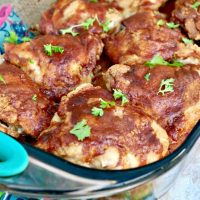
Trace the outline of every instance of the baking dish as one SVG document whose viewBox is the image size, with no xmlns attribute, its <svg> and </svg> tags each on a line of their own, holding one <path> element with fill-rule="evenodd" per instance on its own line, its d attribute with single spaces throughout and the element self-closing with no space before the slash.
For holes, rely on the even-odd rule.
<svg viewBox="0 0 200 200">
<path fill-rule="evenodd" d="M 192 149 L 195 149 L 195 145 L 200 135 L 200 121 L 198 123 L 182 145 L 170 155 L 161 160 L 143 167 L 130 170 L 122 170 L 110 171 L 91 169 L 75 165 L 50 154 L 44 152 L 31 146 L 28 144 L 22 143 L 29 155 L 30 162 L 28 168 L 22 173 L 14 177 L 0 178 L 0 189 L 21 196 L 36 198 L 43 197 L 48 197 L 54 199 L 85 199 L 98 198 L 110 196 L 121 193 L 116 199 L 143 199 L 146 197 L 153 199 L 159 198 L 168 191 L 173 184 L 181 170 L 187 162 L 188 156 Z"/>
</svg>

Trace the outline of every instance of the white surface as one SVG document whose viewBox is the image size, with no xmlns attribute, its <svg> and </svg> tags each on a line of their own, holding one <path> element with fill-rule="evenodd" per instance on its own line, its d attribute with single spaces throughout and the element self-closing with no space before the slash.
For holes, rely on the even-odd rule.
<svg viewBox="0 0 200 200">
<path fill-rule="evenodd" d="M 200 200 L 200 138 L 199 140 L 190 154 L 186 163 L 186 165 L 184 169 L 179 176 L 173 188 L 162 198 L 159 200 Z"/>
</svg>

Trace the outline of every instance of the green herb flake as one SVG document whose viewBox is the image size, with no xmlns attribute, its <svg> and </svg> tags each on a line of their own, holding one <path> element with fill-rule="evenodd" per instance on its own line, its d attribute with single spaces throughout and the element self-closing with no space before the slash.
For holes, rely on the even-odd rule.
<svg viewBox="0 0 200 200">
<path fill-rule="evenodd" d="M 0 74 L 0 82 L 4 82 L 2 83 L 6 84 L 5 80 L 3 76 L 3 75 Z"/>
<path fill-rule="evenodd" d="M 112 8 L 109 8 L 108 11 L 110 13 L 114 13 L 116 11 Z"/>
<path fill-rule="evenodd" d="M 29 37 L 23 37 L 22 40 L 23 42 L 27 42 L 31 41 L 31 38 Z"/>
<path fill-rule="evenodd" d="M 157 26 L 163 26 L 165 24 L 164 20 L 161 19 L 157 21 Z"/>
<path fill-rule="evenodd" d="M 94 18 L 88 18 L 86 21 L 81 24 L 81 25 L 85 30 L 89 30 L 90 27 L 93 26 L 94 23 L 96 19 Z"/>
<path fill-rule="evenodd" d="M 148 82 L 150 79 L 151 73 L 147 73 L 144 77 Z"/>
<path fill-rule="evenodd" d="M 29 63 L 32 64 L 34 64 L 34 60 L 33 59 L 29 59 Z"/>
<path fill-rule="evenodd" d="M 17 34 L 13 31 L 10 31 L 9 34 L 10 36 L 9 37 L 5 37 L 4 41 L 8 43 L 18 44 L 18 38 Z"/>
<path fill-rule="evenodd" d="M 70 34 L 74 37 L 78 35 L 79 35 L 79 33 L 74 31 L 73 29 L 76 27 L 72 26 L 66 29 L 61 29 L 60 31 L 62 35 L 69 34 Z"/>
<path fill-rule="evenodd" d="M 107 18 L 106 21 L 103 23 L 99 23 L 99 24 L 103 29 L 104 32 L 109 32 L 110 31 L 110 27 L 111 21 L 110 22 Z"/>
<path fill-rule="evenodd" d="M 61 55 L 64 51 L 64 48 L 60 46 L 54 46 L 50 44 L 46 44 L 48 45 L 44 45 L 44 49 L 45 53 L 49 56 L 52 56 L 54 51 L 55 54 L 56 53 L 61 53 Z"/>
<path fill-rule="evenodd" d="M 106 101 L 102 99 L 100 99 L 100 108 L 105 109 L 105 108 L 109 108 L 115 106 L 115 102 L 113 101 Z"/>
<path fill-rule="evenodd" d="M 161 82 L 159 90 L 157 94 L 160 94 L 161 93 L 163 97 L 165 94 L 165 93 L 170 92 L 174 92 L 174 83 L 175 79 L 171 78 L 167 79 L 163 79 Z"/>
<path fill-rule="evenodd" d="M 35 93 L 32 97 L 33 102 L 34 101 L 37 101 L 37 95 Z"/>
<path fill-rule="evenodd" d="M 168 28 L 173 29 L 177 28 L 181 25 L 177 24 L 173 23 L 175 22 L 168 22 L 170 23 L 166 23 L 168 27 Z"/>
<path fill-rule="evenodd" d="M 191 6 L 192 8 L 196 10 L 197 10 L 200 5 L 200 2 L 196 2 L 192 5 Z"/>
<path fill-rule="evenodd" d="M 171 61 L 173 62 L 168 62 L 163 59 L 163 57 L 158 54 L 156 54 L 152 59 L 152 60 L 147 62 L 143 65 L 148 66 L 151 68 L 156 67 L 154 66 L 161 65 L 175 67 L 182 67 L 185 65 L 181 62 L 176 60 Z"/>
<path fill-rule="evenodd" d="M 129 101 L 125 94 L 123 94 L 123 92 L 119 89 L 114 89 L 113 92 L 114 90 L 113 96 L 115 100 L 120 99 L 121 99 L 122 103 L 121 101 L 121 104 L 123 107 L 126 103 L 130 102 Z"/>
<path fill-rule="evenodd" d="M 98 3 L 98 0 L 89 0 L 89 2 L 94 3 Z"/>
<path fill-rule="evenodd" d="M 186 45 L 191 44 L 195 43 L 192 41 L 194 40 L 187 39 L 189 38 L 182 38 L 182 40 Z"/>
<path fill-rule="evenodd" d="M 83 120 L 77 123 L 73 128 L 73 129 L 70 130 L 70 133 L 74 135 L 78 138 L 79 141 L 83 141 L 83 140 L 91 135 L 91 130 L 90 126 L 87 125 L 87 120 L 83 119 Z"/>
<path fill-rule="evenodd" d="M 104 110 L 101 108 L 93 107 L 91 111 L 92 114 L 97 117 L 100 116 L 101 118 L 104 114 Z"/>
</svg>

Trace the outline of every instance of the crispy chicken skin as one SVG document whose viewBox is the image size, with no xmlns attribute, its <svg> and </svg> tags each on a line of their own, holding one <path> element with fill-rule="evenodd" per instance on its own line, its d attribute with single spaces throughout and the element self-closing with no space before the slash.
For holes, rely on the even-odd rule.
<svg viewBox="0 0 200 200">
<path fill-rule="evenodd" d="M 112 36 L 105 41 L 105 51 L 112 61 L 116 64 L 121 64 L 132 65 L 145 62 L 152 59 L 155 54 L 159 54 L 166 60 L 173 60 L 174 58 L 182 60 L 188 63 L 196 64 L 200 64 L 200 49 L 197 45 L 189 44 L 187 45 L 182 42 L 182 38 L 186 36 L 182 35 L 179 29 L 169 29 L 165 23 L 163 26 L 158 26 L 157 23 L 161 18 L 166 24 L 166 22 L 162 15 L 157 13 L 148 11 L 149 12 L 140 12 L 132 16 L 124 21 L 125 28 L 117 34 Z"/>
<path fill-rule="evenodd" d="M 37 137 L 40 133 L 42 131 L 48 127 L 53 116 L 54 108 L 52 102 L 47 99 L 40 91 L 38 86 L 22 71 L 16 67 L 7 63 L 0 64 L 0 74 L 3 79 L 0 83 L 0 123 L 1 121 L 0 129 L 13 136 L 18 137 L 20 133 L 25 133 L 33 137 Z"/>
<path fill-rule="evenodd" d="M 155 10 L 155 11 L 159 9 L 167 0 L 114 0 L 112 1 L 116 2 L 119 7 L 122 8 L 123 14 L 124 17 L 128 17 L 135 13 L 139 11 L 148 10 Z"/>
<path fill-rule="evenodd" d="M 97 38 L 91 35 L 84 34 L 79 37 L 72 37 L 71 35 L 61 36 L 49 35 L 41 36 L 29 42 L 24 43 L 16 45 L 12 44 L 5 44 L 5 59 L 11 63 L 16 65 L 28 74 L 32 79 L 34 81 L 40 85 L 43 91 L 46 95 L 54 100 L 59 101 L 62 96 L 66 94 L 77 86 L 81 83 L 87 82 L 91 83 L 91 75 L 96 65 L 96 61 L 100 56 L 102 52 L 103 47 L 103 43 Z M 55 53 L 51 56 L 47 55 L 44 50 L 44 45 L 49 44 L 64 47 L 64 53 Z"/>
<path fill-rule="evenodd" d="M 172 140 L 176 142 L 182 137 L 186 137 L 190 132 L 200 118 L 200 73 L 199 69 L 194 66 L 187 65 L 182 68 L 176 68 L 164 66 L 160 66 L 150 69 L 148 67 L 141 65 L 136 65 L 131 67 L 124 65 L 113 65 L 106 73 L 104 79 L 106 80 L 106 84 L 109 90 L 116 88 L 121 89 L 129 98 L 132 104 L 142 108 L 144 112 L 148 113 L 151 116 L 165 129 Z M 174 92 L 168 92 L 163 95 L 160 93 L 158 93 L 162 80 L 165 80 L 173 77 L 174 81 L 173 88 Z M 143 77 L 150 72 L 150 80 L 148 81 Z"/>
<path fill-rule="evenodd" d="M 185 30 L 190 38 L 196 40 L 200 40 L 200 12 L 199 7 L 196 9 L 192 8 L 192 6 L 195 2 L 199 2 L 200 1 L 190 0 L 177 0 L 175 5 L 175 9 L 172 14 L 172 20 L 176 22 L 177 23 L 181 24 L 181 25 Z"/>
<path fill-rule="evenodd" d="M 105 0 L 101 0 L 97 2 L 91 2 L 87 0 L 59 0 L 49 9 L 43 13 L 40 23 L 40 29 L 42 33 L 47 34 L 59 34 L 60 29 L 65 29 L 71 27 L 71 26 L 80 24 L 87 21 L 87 19 L 92 18 L 98 17 L 98 18 L 101 23 L 105 23 L 107 20 L 111 22 L 109 26 L 110 29 L 119 29 L 121 20 L 122 20 L 122 16 L 120 12 L 116 8 L 116 3 L 110 3 Z M 102 28 L 96 20 L 93 25 L 89 28 L 89 32 L 101 35 L 104 37 L 105 33 Z M 80 33 L 84 31 L 83 27 L 78 27 L 73 30 Z"/>
<path fill-rule="evenodd" d="M 61 157 L 77 164 L 95 168 L 114 169 L 124 169 L 136 167 L 156 161 L 166 155 L 168 151 L 169 140 L 166 132 L 153 120 L 142 111 L 129 105 L 122 107 L 119 102 L 113 107 L 104 109 L 104 115 L 101 117 L 96 117 L 91 114 L 91 110 L 94 106 L 99 107 L 100 98 L 107 101 L 114 101 L 111 93 L 99 87 L 94 87 L 89 84 L 83 84 L 74 91 L 63 97 L 57 113 L 54 117 L 49 128 L 42 133 L 38 140 L 37 147 L 49 152 L 53 153 Z M 91 127 L 91 135 L 82 141 L 79 141 L 76 136 L 69 133 L 75 124 L 83 119 L 87 120 L 87 124 Z"/>
</svg>

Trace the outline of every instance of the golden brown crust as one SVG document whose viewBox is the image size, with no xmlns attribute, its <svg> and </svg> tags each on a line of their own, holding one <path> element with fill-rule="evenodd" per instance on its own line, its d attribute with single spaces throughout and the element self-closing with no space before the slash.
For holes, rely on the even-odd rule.
<svg viewBox="0 0 200 200">
<path fill-rule="evenodd" d="M 147 113 L 153 117 L 168 133 L 172 140 L 177 141 L 182 135 L 187 136 L 200 118 L 200 108 L 199 104 L 200 96 L 200 77 L 194 66 L 187 65 L 182 68 L 175 68 L 163 66 L 159 66 L 151 69 L 142 65 L 136 65 L 131 67 L 123 65 L 115 65 L 107 71 L 105 77 L 108 89 L 118 88 L 122 90 L 126 94 L 127 94 L 133 105 L 136 105 L 140 107 Z M 169 92 L 164 95 L 158 94 L 159 89 L 161 80 L 172 78 L 175 80 L 173 88 L 175 92 Z M 151 74 L 149 82 L 143 77 L 148 73 Z"/>
<path fill-rule="evenodd" d="M 139 12 L 124 21 L 125 29 L 113 36 L 107 39 L 105 45 L 105 50 L 107 54 L 110 58 L 115 64 L 121 63 L 122 64 L 132 65 L 138 63 L 143 63 L 149 60 L 156 54 L 160 54 L 164 59 L 168 60 L 173 59 L 174 54 L 178 49 L 178 44 L 183 36 L 178 29 L 169 29 L 166 25 L 162 26 L 157 25 L 158 20 L 161 19 L 166 22 L 162 16 L 153 12 Z"/>
<path fill-rule="evenodd" d="M 172 14 L 172 20 L 182 25 L 182 26 L 188 34 L 188 36 L 192 39 L 196 40 L 200 40 L 200 12 L 199 7 L 196 9 L 192 8 L 192 5 L 198 1 L 192 0 L 177 0 L 175 5 L 175 9 Z"/>
<path fill-rule="evenodd" d="M 51 119 L 53 115 L 54 108 L 52 102 L 46 99 L 44 95 L 40 91 L 38 85 L 32 82 L 30 78 L 22 71 L 16 67 L 7 63 L 0 64 L 0 73 L 3 78 L 5 82 L 0 81 L 0 120 L 9 126 L 12 126 L 21 129 L 20 132 L 24 132 L 36 138 L 40 133 L 42 131 L 48 127 Z M 33 100 L 33 95 L 37 96 L 35 100 Z M 11 131 L 6 131 L 10 134 L 12 134 Z M 16 134 L 13 136 L 17 136 L 17 132 Z M 7 128 L 4 126 L 5 130 Z"/>
<path fill-rule="evenodd" d="M 84 34 L 79 37 L 75 37 L 75 38 L 70 35 L 62 36 L 57 36 L 49 35 L 41 36 L 35 39 L 30 42 L 23 43 L 18 45 L 10 44 L 5 44 L 5 59 L 11 63 L 16 65 L 26 72 L 33 80 L 41 86 L 45 94 L 51 98 L 55 100 L 59 101 L 62 96 L 66 94 L 77 86 L 81 83 L 87 82 L 91 82 L 91 74 L 96 65 L 96 60 L 98 60 L 102 52 L 103 46 L 102 42 L 96 37 L 86 34 Z M 44 45 L 49 44 L 64 47 L 64 53 L 55 53 L 51 56 L 47 55 L 44 50 Z"/>
<path fill-rule="evenodd" d="M 83 165 L 98 168 L 123 169 L 140 166 L 157 160 L 166 155 L 169 142 L 166 132 L 154 121 L 146 115 L 143 111 L 128 105 L 124 107 L 117 105 L 115 107 L 104 109 L 104 113 L 103 117 L 96 117 L 91 114 L 91 110 L 94 106 L 99 107 L 99 98 L 109 101 L 114 101 L 111 93 L 99 87 L 93 87 L 90 85 L 85 85 L 68 94 L 68 96 L 62 98 L 62 101 L 59 107 L 58 112 L 48 129 L 42 133 L 41 137 L 39 138 L 37 146 L 49 152 L 53 153 L 73 162 Z M 91 128 L 91 136 L 87 138 L 82 142 L 78 141 L 77 137 L 69 133 L 73 126 L 82 119 L 86 119 L 88 124 Z M 73 154 L 73 149 L 76 150 Z"/>
<path fill-rule="evenodd" d="M 65 0 L 67 1 L 58 0 L 53 6 L 53 7 L 47 10 L 42 16 L 40 23 L 40 29 L 42 33 L 47 34 L 59 34 L 60 29 L 65 29 L 71 27 L 71 26 L 80 24 L 84 22 L 89 18 L 93 18 L 97 17 L 103 24 L 107 20 L 111 21 L 110 29 L 119 29 L 120 23 L 122 19 L 122 15 L 117 9 L 118 6 L 113 2 L 109 3 L 108 1 L 102 0 L 95 2 L 91 2 L 87 0 Z M 90 27 L 88 31 L 94 34 L 98 34 L 102 36 L 106 35 L 101 26 L 100 27 L 97 21 Z M 78 27 L 73 30 L 79 33 L 84 32 L 83 28 Z"/>
</svg>

